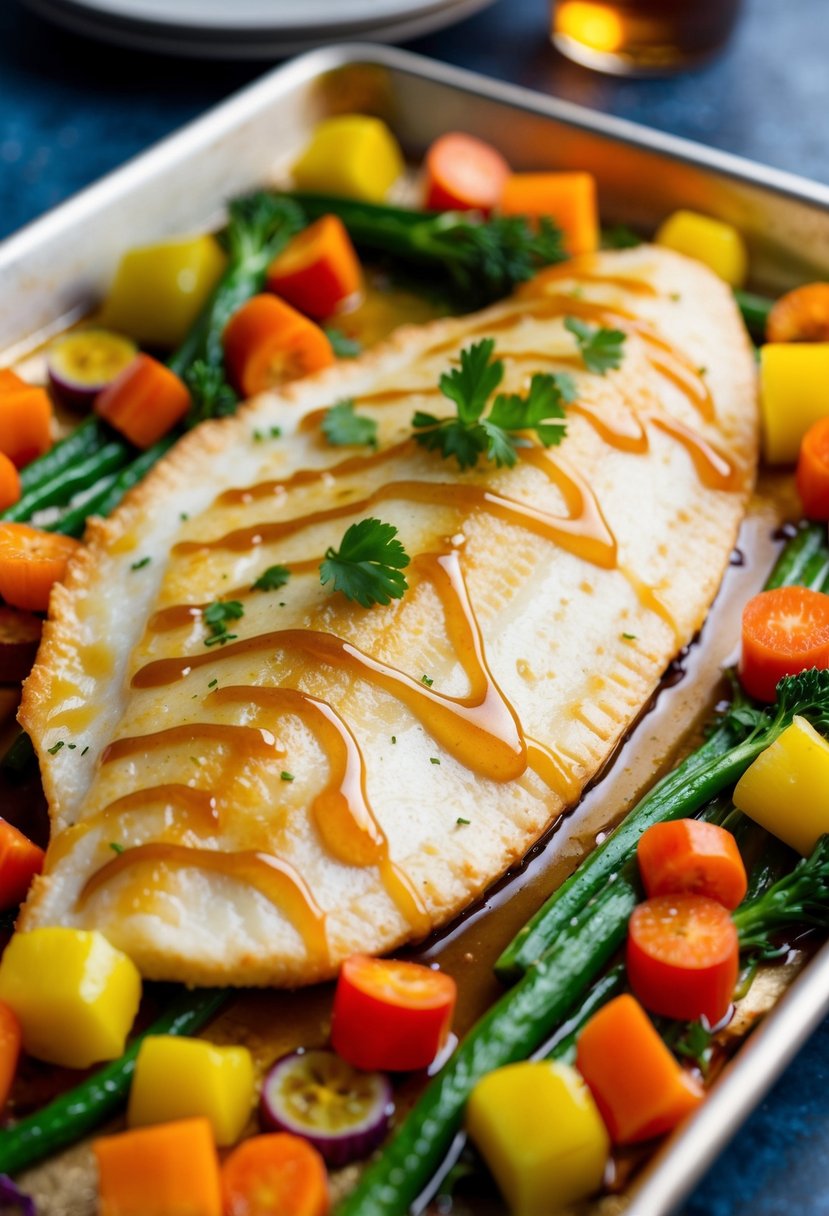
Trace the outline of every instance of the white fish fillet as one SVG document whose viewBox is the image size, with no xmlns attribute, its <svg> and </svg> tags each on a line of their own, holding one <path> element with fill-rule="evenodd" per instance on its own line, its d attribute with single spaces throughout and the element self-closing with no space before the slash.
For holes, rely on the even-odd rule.
<svg viewBox="0 0 829 1216">
<path fill-rule="evenodd" d="M 665 250 L 642 247 L 573 264 L 484 313 L 402 331 L 381 349 L 251 404 L 234 419 L 205 425 L 183 440 L 108 521 L 97 522 L 54 599 L 36 667 L 26 686 L 21 717 L 38 750 L 54 828 L 46 866 L 25 907 L 21 929 L 57 924 L 98 928 L 151 978 L 210 984 L 295 985 L 327 977 L 353 951 L 386 952 L 455 916 L 528 849 L 596 773 L 651 694 L 669 660 L 699 629 L 720 583 L 752 485 L 756 460 L 756 392 L 753 354 L 728 290 L 702 266 Z M 455 464 L 408 442 L 413 411 L 452 412 L 434 388 L 463 345 L 491 334 L 505 365 L 504 389 L 524 391 L 533 372 L 569 371 L 579 387 L 561 447 L 524 452 L 516 467 L 459 473 Z M 386 608 L 363 609 L 320 585 L 315 565 L 352 523 L 371 514 L 395 525 L 413 561 L 408 594 Z M 585 370 L 562 318 L 569 313 L 628 330 L 622 367 L 602 377 Z M 327 444 L 314 413 L 346 397 L 379 423 L 382 457 Z M 245 615 L 229 624 L 236 641 L 210 647 L 199 607 L 222 597 L 242 600 Z M 220 502 L 222 493 L 349 461 L 344 470 Z M 278 591 L 248 590 L 263 570 L 274 564 L 300 565 Z M 179 548 L 249 528 L 261 543 Z M 147 666 L 170 658 L 189 672 L 170 682 L 168 668 Z M 323 516 L 301 526 L 273 526 L 311 513 Z"/>
</svg>

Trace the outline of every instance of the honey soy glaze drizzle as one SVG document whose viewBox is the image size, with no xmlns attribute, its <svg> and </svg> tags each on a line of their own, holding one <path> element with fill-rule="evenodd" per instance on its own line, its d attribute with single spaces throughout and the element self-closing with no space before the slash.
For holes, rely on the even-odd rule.
<svg viewBox="0 0 829 1216">
<path fill-rule="evenodd" d="M 221 650 L 151 661 L 136 672 L 131 683 L 136 690 L 174 685 L 196 670 L 259 651 L 304 659 L 369 683 L 402 703 L 435 741 L 464 766 L 493 781 L 515 781 L 530 767 L 566 801 L 572 801 L 581 787 L 564 759 L 524 736 L 519 719 L 490 672 L 457 548 L 416 555 L 410 571 L 416 581 L 431 583 L 442 603 L 448 639 L 470 685 L 466 696 L 449 696 L 330 633 L 304 628 L 271 631 L 224 645 Z M 461 518 L 483 512 L 542 537 L 601 568 L 617 568 L 616 542 L 589 485 L 559 456 L 535 446 L 520 449 L 521 459 L 539 469 L 559 489 L 567 514 L 558 516 L 475 484 L 411 480 L 383 483 L 367 496 L 293 518 L 258 523 L 206 541 L 182 541 L 173 548 L 174 557 L 209 551 L 244 552 L 279 542 L 314 525 L 364 513 L 383 501 L 399 499 L 455 509 Z M 320 745 L 328 765 L 328 781 L 310 806 L 315 827 L 327 851 L 344 865 L 376 866 L 388 893 L 416 935 L 429 929 L 427 913 L 404 873 L 390 860 L 387 840 L 368 801 L 364 758 L 349 726 L 332 705 L 297 688 L 246 686 L 220 688 L 205 697 L 205 704 L 251 706 L 270 725 L 281 716 L 297 716 Z M 285 861 L 262 850 L 227 852 L 165 840 L 135 845 L 107 863 L 90 878 L 78 899 L 80 907 L 112 879 L 140 865 L 201 868 L 248 883 L 279 907 L 304 940 L 309 956 L 326 959 L 325 918 L 300 875 Z M 525 316 L 573 315 L 634 333 L 648 345 L 650 363 L 684 393 L 704 418 L 713 410 L 708 388 L 686 360 L 649 327 L 621 309 L 568 296 L 528 294 L 519 310 L 481 326 L 481 333 L 506 332 Z M 208 840 L 221 820 L 222 791 L 163 785 L 126 795 L 68 831 L 61 857 L 89 827 L 142 805 L 161 805 L 189 831 Z M 102 757 L 103 765 L 138 752 L 146 759 L 172 742 L 198 737 L 218 742 L 229 764 L 234 752 L 281 754 L 276 740 L 267 728 L 199 723 L 114 741 Z M 415 449 L 411 439 L 378 452 L 348 458 L 329 468 L 300 470 L 288 478 L 224 492 L 219 505 L 244 505 L 260 499 L 289 497 L 294 488 L 316 484 L 333 491 L 342 477 L 376 468 Z M 648 420 L 687 449 L 702 484 L 720 490 L 735 490 L 742 484 L 743 472 L 694 431 L 671 418 L 653 414 Z M 575 402 L 569 408 L 583 416 L 605 442 L 626 452 L 647 451 L 648 432 L 631 408 L 629 419 L 612 425 L 590 404 Z M 158 611 L 147 626 L 152 633 L 176 629 L 199 617 L 205 605 L 179 604 Z M 424 390 L 411 388 L 363 396 L 361 403 L 380 406 Z M 665 617 L 664 607 L 624 569 L 644 605 Z M 289 566 L 294 574 L 315 572 L 320 559 L 307 559 Z M 457 347 L 455 339 L 428 352 L 432 355 Z M 247 587 L 226 594 L 225 599 L 250 593 Z M 637 279 L 637 290 L 653 290 Z"/>
</svg>

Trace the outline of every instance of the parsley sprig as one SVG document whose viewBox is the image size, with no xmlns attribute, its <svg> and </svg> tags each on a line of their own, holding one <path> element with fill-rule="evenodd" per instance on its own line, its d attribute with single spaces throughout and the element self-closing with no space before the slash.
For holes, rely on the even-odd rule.
<svg viewBox="0 0 829 1216">
<path fill-rule="evenodd" d="M 292 571 L 286 566 L 277 564 L 267 567 L 252 584 L 252 590 L 277 590 L 284 586 L 289 580 Z"/>
<path fill-rule="evenodd" d="M 231 600 L 225 601 L 214 601 L 205 607 L 202 614 L 204 623 L 210 629 L 210 635 L 204 641 L 205 646 L 223 645 L 227 642 L 235 639 L 237 635 L 230 633 L 228 627 L 231 621 L 241 619 L 244 614 L 244 607 L 242 602 Z"/>
<path fill-rule="evenodd" d="M 556 446 L 566 434 L 564 405 L 575 398 L 575 386 L 571 377 L 565 374 L 535 374 L 526 395 L 498 393 L 485 415 L 486 407 L 502 380 L 504 370 L 502 360 L 493 360 L 494 339 L 486 338 L 460 351 L 460 365 L 441 376 L 440 391 L 457 406 L 456 416 L 441 418 L 418 410 L 412 420 L 416 441 L 429 450 L 438 451 L 445 458 L 455 457 L 461 469 L 474 468 L 482 454 L 498 467 L 515 465 L 520 432 L 533 429 L 543 446 Z"/>
<path fill-rule="evenodd" d="M 367 608 L 377 604 L 388 605 L 392 599 L 401 598 L 408 588 L 408 583 L 401 571 L 410 564 L 410 558 L 400 541 L 396 540 L 397 528 L 372 516 L 350 526 L 343 536 L 339 549 L 329 548 L 320 567 L 320 579 L 323 586 L 333 579 L 333 589 Z"/>
<path fill-rule="evenodd" d="M 377 424 L 375 420 L 356 414 L 353 399 L 346 399 L 337 403 L 326 411 L 322 421 L 322 430 L 328 442 L 335 446 L 352 446 L 367 445 L 373 447 L 377 447 Z"/>
<path fill-rule="evenodd" d="M 586 367 L 589 371 L 603 375 L 609 370 L 619 369 L 623 358 L 623 348 L 626 337 L 625 332 L 598 326 L 593 326 L 569 315 L 564 321 L 564 326 L 576 339 Z"/>
</svg>

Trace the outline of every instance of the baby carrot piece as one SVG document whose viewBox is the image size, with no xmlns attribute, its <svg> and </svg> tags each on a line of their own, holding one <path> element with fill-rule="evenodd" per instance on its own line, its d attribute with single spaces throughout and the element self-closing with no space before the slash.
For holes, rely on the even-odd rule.
<svg viewBox="0 0 829 1216">
<path fill-rule="evenodd" d="M 680 894 L 649 899 L 634 910 L 629 923 L 626 961 L 630 985 L 639 1001 L 651 1012 L 682 1020 L 692 1021 L 704 1016 L 712 1027 L 724 1017 L 730 1006 L 739 971 L 739 946 L 736 928 L 727 909 L 715 901 L 699 895 Z"/>
<path fill-rule="evenodd" d="M 13 607 L 34 611 L 47 611 L 52 586 L 64 577 L 69 559 L 80 547 L 80 542 L 68 536 L 44 531 L 23 523 L 0 523 L 0 597 Z"/>
<path fill-rule="evenodd" d="M 785 675 L 793 675 L 813 667 L 829 668 L 829 595 L 809 589 L 793 586 L 763 591 L 751 599 L 744 608 L 742 620 L 742 645 L 739 666 L 739 676 L 744 689 L 759 700 L 773 703 L 777 684 Z"/>
<path fill-rule="evenodd" d="M 96 397 L 94 405 L 95 412 L 137 446 L 143 449 L 149 448 L 176 425 L 184 417 L 190 406 L 190 394 L 182 380 L 164 364 L 142 352 Z"/>
<path fill-rule="evenodd" d="M 21 495 L 21 485 L 19 475 L 13 462 L 9 457 L 0 452 L 0 510 L 4 510 L 18 501 Z"/>
<path fill-rule="evenodd" d="M 628 1144 L 646 1140 L 669 1131 L 697 1107 L 703 1098 L 702 1089 L 679 1065 L 663 1042 L 641 1006 L 632 996 L 625 994 L 609 1002 L 587 1023 L 578 1039 L 576 1064 L 592 1093 L 614 1144 Z"/>
<path fill-rule="evenodd" d="M 820 282 L 801 286 L 781 296 L 772 307 L 766 325 L 766 339 L 772 343 L 808 342 L 829 343 L 829 283 Z"/>
<path fill-rule="evenodd" d="M 19 469 L 50 449 L 52 445 L 52 406 L 48 395 L 43 388 L 27 385 L 13 373 L 7 371 L 2 373 L 3 379 L 0 383 L 0 453 L 5 454 Z"/>
<path fill-rule="evenodd" d="M 20 904 L 26 896 L 33 878 L 43 870 L 44 852 L 7 821 L 0 819 L 0 910 L 13 908 Z"/>
<path fill-rule="evenodd" d="M 499 210 L 505 215 L 548 216 L 560 227 L 564 235 L 566 250 L 572 256 L 593 253 L 599 246 L 599 226 L 595 179 L 591 174 L 584 172 L 517 173 L 508 177 L 504 183 Z"/>
<path fill-rule="evenodd" d="M 360 263 L 345 226 L 336 215 L 325 215 L 292 239 L 286 248 L 272 263 L 267 274 L 267 288 L 310 317 L 324 319 L 346 300 L 360 290 L 362 279 Z"/>
<path fill-rule="evenodd" d="M 440 137 L 430 146 L 425 158 L 426 185 L 424 206 L 429 210 L 478 210 L 487 214 L 499 204 L 505 182 L 510 173 L 509 165 L 502 155 L 492 146 L 470 135 L 460 132 L 451 132 Z"/>
<path fill-rule="evenodd" d="M 99 1216 L 223 1216 L 218 1161 L 209 1121 L 204 1117 L 144 1128 L 96 1140 L 93 1145 L 99 1173 Z"/>
<path fill-rule="evenodd" d="M 22 1030 L 18 1018 L 6 1004 L 0 1002 L 0 1113 L 3 1110 L 14 1080 L 22 1043 Z"/>
<path fill-rule="evenodd" d="M 747 879 L 744 865 L 733 835 L 718 825 L 691 819 L 652 824 L 643 834 L 638 843 L 637 856 L 643 883 L 649 897 L 684 893 L 703 895 L 733 910 L 742 902 L 747 890 Z"/>
<path fill-rule="evenodd" d="M 24 389 L 29 387 L 26 381 L 11 369 L 5 368 L 0 370 L 0 393 L 5 393 Z"/>
<path fill-rule="evenodd" d="M 810 519 L 822 521 L 829 520 L 829 415 L 814 424 L 806 433 L 801 443 L 796 475 L 796 483 L 805 514 Z"/>
<path fill-rule="evenodd" d="M 243 396 L 248 397 L 319 370 L 334 362 L 334 354 L 328 338 L 319 327 L 288 304 L 272 295 L 261 294 L 252 298 L 235 313 L 226 327 L 223 336 L 226 364 L 232 380 Z"/>
<path fill-rule="evenodd" d="M 305 1139 L 286 1133 L 275 1133 L 250 1138 L 237 1147 L 223 1162 L 221 1177 L 225 1216 L 310 1216 L 326 1216 L 330 1208 L 326 1169 L 320 1154 Z"/>
</svg>

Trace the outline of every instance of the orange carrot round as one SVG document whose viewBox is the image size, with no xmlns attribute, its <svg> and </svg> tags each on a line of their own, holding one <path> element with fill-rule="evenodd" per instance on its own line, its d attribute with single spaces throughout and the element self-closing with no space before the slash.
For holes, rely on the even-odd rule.
<svg viewBox="0 0 829 1216">
<path fill-rule="evenodd" d="M 81 547 L 80 542 L 68 536 L 44 531 L 22 523 L 0 523 L 0 597 L 13 607 L 34 611 L 47 611 L 52 586 L 63 579 L 69 559 Z"/>
<path fill-rule="evenodd" d="M 268 289 L 308 316 L 319 319 L 327 318 L 350 297 L 361 289 L 362 277 L 360 262 L 344 224 L 336 215 L 325 215 L 292 239 L 284 251 L 272 262 L 267 275 Z"/>
<path fill-rule="evenodd" d="M 322 1216 L 326 1216 L 330 1209 L 327 1176 L 322 1157 L 309 1143 L 300 1137 L 285 1133 L 273 1133 L 254 1137 L 243 1142 L 224 1161 L 221 1174 L 225 1216 Z"/>
<path fill-rule="evenodd" d="M 816 422 L 805 434 L 801 444 L 796 473 L 796 483 L 805 514 L 810 519 L 822 521 L 829 520 L 829 415 Z"/>
<path fill-rule="evenodd" d="M 654 824 L 643 833 L 637 848 L 637 857 L 645 889 L 649 897 L 686 893 L 706 896 L 732 910 L 742 902 L 747 889 L 746 871 L 733 835 L 718 825 L 694 819 L 681 819 L 674 821 Z"/>
<path fill-rule="evenodd" d="M 703 1097 L 702 1088 L 678 1065 L 642 1008 L 632 996 L 625 994 L 614 999 L 593 1016 L 581 1032 L 577 1045 L 577 1066 L 591 1091 L 613 1142 L 617 1144 L 628 1144 L 646 1140 L 669 1131 L 699 1105 Z"/>
<path fill-rule="evenodd" d="M 742 620 L 742 641 L 739 674 L 742 685 L 750 695 L 767 702 L 774 702 L 776 685 L 785 675 L 792 675 L 813 667 L 829 668 L 829 595 L 809 589 L 791 586 L 760 592 L 745 605 Z"/>
<path fill-rule="evenodd" d="M 24 900 L 34 877 L 42 871 L 44 859 L 44 852 L 7 821 L 0 819 L 0 910 L 14 908 Z"/>
<path fill-rule="evenodd" d="M 739 969 L 739 949 L 737 932 L 728 910 L 718 903 L 703 896 L 688 894 L 657 897 L 639 905 L 630 917 L 627 946 L 627 968 L 630 985 L 640 1002 L 652 1012 L 691 1022 L 705 1016 L 712 1027 L 724 1017 L 731 1003 Z"/>
<path fill-rule="evenodd" d="M 4 510 L 18 501 L 21 495 L 21 487 L 20 478 L 15 465 L 9 457 L 0 452 L 0 510 Z"/>
<path fill-rule="evenodd" d="M 17 468 L 21 468 L 50 449 L 52 445 L 52 404 L 45 389 L 25 384 L 15 373 L 5 371 L 0 386 L 0 452 L 6 455 Z"/>
<path fill-rule="evenodd" d="M 161 362 L 142 352 L 96 397 L 94 405 L 95 412 L 137 446 L 144 449 L 153 445 L 177 424 L 188 411 L 191 401 L 188 389 L 179 377 Z"/>
<path fill-rule="evenodd" d="M 250 397 L 333 364 L 334 356 L 330 341 L 319 327 L 285 302 L 272 295 L 261 294 L 252 298 L 235 313 L 225 329 L 223 338 L 226 364 L 232 380 L 243 396 Z"/>
<path fill-rule="evenodd" d="M 593 253 L 599 246 L 599 226 L 595 179 L 591 174 L 584 172 L 515 173 L 505 180 L 499 211 L 506 215 L 548 216 L 562 229 L 567 251 L 571 256 Z"/>
<path fill-rule="evenodd" d="M 8 1098 L 16 1073 L 22 1042 L 22 1031 L 20 1023 L 16 1015 L 7 1005 L 0 1003 L 0 1112 L 2 1112 Z"/>
<path fill-rule="evenodd" d="M 507 161 L 494 147 L 473 136 L 460 132 L 452 132 L 439 137 L 430 147 L 425 158 L 426 185 L 425 192 L 425 207 L 430 210 L 478 210 L 488 214 L 500 201 L 504 184 L 511 171 Z"/>
<path fill-rule="evenodd" d="M 801 286 L 781 296 L 772 307 L 766 323 L 766 339 L 772 343 L 809 342 L 829 342 L 829 283 L 819 282 Z"/>
<path fill-rule="evenodd" d="M 212 1129 L 208 1119 L 200 1117 L 146 1127 L 98 1139 L 92 1145 L 97 1162 L 99 1178 L 99 1216 L 222 1216 L 221 1194 L 218 1162 Z"/>
</svg>

